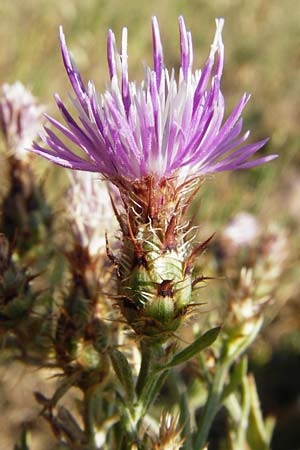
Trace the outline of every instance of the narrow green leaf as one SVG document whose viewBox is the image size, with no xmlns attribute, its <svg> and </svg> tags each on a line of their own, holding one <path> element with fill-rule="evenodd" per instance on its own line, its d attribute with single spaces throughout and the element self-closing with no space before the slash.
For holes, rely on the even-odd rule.
<svg viewBox="0 0 300 450">
<path fill-rule="evenodd" d="M 275 426 L 276 426 L 276 418 L 273 416 L 270 416 L 266 417 L 264 422 L 265 424 L 265 428 L 267 440 L 267 442 L 270 446 L 272 438 Z"/>
<path fill-rule="evenodd" d="M 83 438 L 83 433 L 79 425 L 73 416 L 68 409 L 62 406 L 60 406 L 58 412 L 57 419 L 65 426 L 68 431 L 69 436 L 73 443 L 74 442 L 81 441 Z"/>
<path fill-rule="evenodd" d="M 243 449 L 247 447 L 247 432 L 249 424 L 250 402 L 251 402 L 250 395 L 248 387 L 248 382 L 247 375 L 244 375 L 241 386 L 241 402 L 240 400 L 241 408 L 241 414 L 238 425 L 236 431 L 236 435 L 234 439 L 235 445 L 237 450 Z"/>
<path fill-rule="evenodd" d="M 176 354 L 169 364 L 164 368 L 169 368 L 174 367 L 187 361 L 196 355 L 201 351 L 209 346 L 215 341 L 219 334 L 221 327 L 217 327 L 208 331 L 198 338 L 195 341 L 180 352 Z"/>
<path fill-rule="evenodd" d="M 270 449 L 269 445 L 270 435 L 267 433 L 260 406 L 260 403 L 256 387 L 256 384 L 253 376 L 249 374 L 248 379 L 248 387 L 251 401 L 250 410 L 249 425 L 248 429 L 247 438 L 251 448 L 258 450 L 268 450 Z"/>
<path fill-rule="evenodd" d="M 112 363 L 116 374 L 120 381 L 125 391 L 126 395 L 131 404 L 134 400 L 134 385 L 132 373 L 131 368 L 126 358 L 123 353 L 116 349 L 113 349 L 110 356 L 111 356 Z"/>
</svg>

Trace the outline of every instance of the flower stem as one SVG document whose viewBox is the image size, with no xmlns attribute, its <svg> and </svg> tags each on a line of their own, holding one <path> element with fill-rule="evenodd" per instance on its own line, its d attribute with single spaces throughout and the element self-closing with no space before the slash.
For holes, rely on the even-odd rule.
<svg viewBox="0 0 300 450">
<path fill-rule="evenodd" d="M 164 373 L 157 368 L 164 353 L 161 345 L 147 339 L 140 341 L 141 361 L 141 365 L 135 389 L 136 397 L 133 393 L 133 400 L 129 403 L 120 398 L 120 407 L 122 412 L 121 417 L 121 423 L 124 435 L 121 440 L 120 450 L 130 450 L 136 446 L 141 445 L 139 433 L 142 421 L 150 406 L 155 399 L 162 382 Z"/>
<path fill-rule="evenodd" d="M 229 367 L 228 361 L 224 360 L 220 360 L 217 366 L 214 378 L 209 392 L 207 401 L 203 411 L 197 432 L 195 437 L 194 444 L 194 450 L 202 450 L 207 442 L 207 437 L 216 414 L 221 406 L 222 402 L 222 395 L 225 382 L 228 373 Z"/>
<path fill-rule="evenodd" d="M 203 411 L 194 441 L 194 450 L 202 450 L 206 444 L 208 435 L 215 416 L 222 405 L 224 400 L 222 396 L 225 383 L 229 370 L 232 365 L 245 351 L 251 344 L 256 337 L 261 328 L 263 321 L 263 317 L 258 317 L 251 325 L 251 327 L 247 334 L 239 334 L 230 336 L 224 340 L 220 358 L 217 363 L 215 373 L 209 392 L 206 404 Z"/>
<path fill-rule="evenodd" d="M 141 394 L 144 387 L 148 380 L 150 373 L 152 372 L 154 360 L 154 356 L 155 352 L 152 350 L 154 350 L 147 342 L 142 340 L 141 343 L 141 357 L 142 355 L 141 365 L 136 386 L 136 393 L 139 398 Z"/>
<path fill-rule="evenodd" d="M 249 418 L 251 403 L 250 392 L 249 392 L 247 375 L 244 375 L 242 382 L 242 398 L 241 407 L 242 413 L 240 417 L 239 427 L 237 428 L 236 439 L 236 449 L 240 449 L 242 450 L 247 448 L 247 431 L 249 424 Z"/>
</svg>

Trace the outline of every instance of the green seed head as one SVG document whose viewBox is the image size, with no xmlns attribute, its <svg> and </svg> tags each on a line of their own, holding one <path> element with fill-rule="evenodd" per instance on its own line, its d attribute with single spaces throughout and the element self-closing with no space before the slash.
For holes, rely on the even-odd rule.
<svg viewBox="0 0 300 450">
<path fill-rule="evenodd" d="M 155 335 L 174 332 L 178 327 L 185 312 L 186 306 L 191 302 L 192 284 L 191 275 L 185 271 L 185 255 L 180 246 L 172 248 L 165 248 L 158 234 L 151 230 L 149 226 L 142 226 L 138 232 L 136 246 L 128 240 L 123 249 L 124 260 L 121 259 L 120 270 L 121 277 L 120 292 L 124 297 L 121 304 L 122 311 L 128 321 L 138 334 Z"/>
</svg>

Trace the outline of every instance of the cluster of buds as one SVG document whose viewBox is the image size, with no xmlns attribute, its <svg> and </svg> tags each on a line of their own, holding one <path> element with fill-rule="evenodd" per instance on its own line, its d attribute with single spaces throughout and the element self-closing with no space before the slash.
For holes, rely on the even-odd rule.
<svg viewBox="0 0 300 450">
<path fill-rule="evenodd" d="M 30 165 L 31 155 L 26 149 L 37 134 L 38 130 L 41 126 L 42 113 L 44 109 L 21 83 L 17 82 L 13 85 L 3 84 L 2 89 L 2 94 L 0 98 L 0 127 L 6 148 L 9 179 L 9 188 L 2 202 L 1 225 L 2 230 L 10 240 L 16 240 L 16 249 L 21 254 L 27 252 L 42 240 L 51 228 L 52 219 L 50 207 L 46 201 L 42 184 L 37 184 Z"/>
<path fill-rule="evenodd" d="M 103 291 L 105 287 L 107 291 L 111 283 L 111 270 L 107 263 L 105 231 L 107 228 L 111 232 L 116 225 L 107 189 L 104 183 L 100 183 L 93 174 L 75 172 L 70 175 L 70 184 L 66 194 L 65 209 L 66 217 L 72 241 L 72 250 L 64 250 L 68 260 L 71 277 L 69 292 L 64 294 L 62 307 L 59 314 L 54 344 L 57 363 L 63 370 L 67 377 L 78 374 L 77 385 L 84 389 L 94 384 L 103 384 L 109 371 L 109 363 L 107 353 L 107 345 L 111 344 L 112 332 L 105 319 L 111 319 L 112 310 Z"/>
<path fill-rule="evenodd" d="M 52 212 L 50 207 L 45 198 L 43 186 L 36 183 L 30 166 L 16 159 L 9 158 L 10 188 L 3 200 L 1 211 L 1 227 L 3 232 L 7 235 L 10 240 L 16 240 L 16 250 L 21 254 L 28 252 L 34 248 L 44 240 L 51 230 L 52 226 Z"/>
</svg>

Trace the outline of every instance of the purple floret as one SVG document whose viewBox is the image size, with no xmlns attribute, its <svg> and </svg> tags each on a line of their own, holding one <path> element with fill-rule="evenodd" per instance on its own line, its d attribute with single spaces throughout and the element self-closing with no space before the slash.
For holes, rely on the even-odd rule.
<svg viewBox="0 0 300 450">
<path fill-rule="evenodd" d="M 179 16 L 181 64 L 177 81 L 173 69 L 169 72 L 164 66 L 163 51 L 157 19 L 152 19 L 153 51 L 154 67 L 145 69 L 145 78 L 140 84 L 128 81 L 127 28 L 123 28 L 121 51 L 117 51 L 115 37 L 110 29 L 108 33 L 107 53 L 110 81 L 110 87 L 103 95 L 98 95 L 92 82 L 85 86 L 68 50 L 62 28 L 60 28 L 60 38 L 63 61 L 75 94 L 73 101 L 78 117 L 74 119 L 57 94 L 55 98 L 66 125 L 66 127 L 50 116 L 46 116 L 54 128 L 55 132 L 46 127 L 41 137 L 47 148 L 34 143 L 32 151 L 62 166 L 74 169 L 100 173 L 106 177 L 114 177 L 135 180 L 150 175 L 159 178 L 178 176 L 181 181 L 193 177 L 221 171 L 254 167 L 274 159 L 278 155 L 271 155 L 251 160 L 253 155 L 265 145 L 267 139 L 251 144 L 245 144 L 250 132 L 242 133 L 243 120 L 240 115 L 251 96 L 244 94 L 231 114 L 224 121 L 225 103 L 220 87 L 224 61 L 224 49 L 222 38 L 223 19 L 216 19 L 217 28 L 209 56 L 203 70 L 192 71 L 193 59 L 192 35 L 186 28 L 183 18 Z M 68 145 L 57 136 L 57 131 L 67 139 Z M 82 157 L 73 152 L 75 148 L 80 149 Z"/>
</svg>

